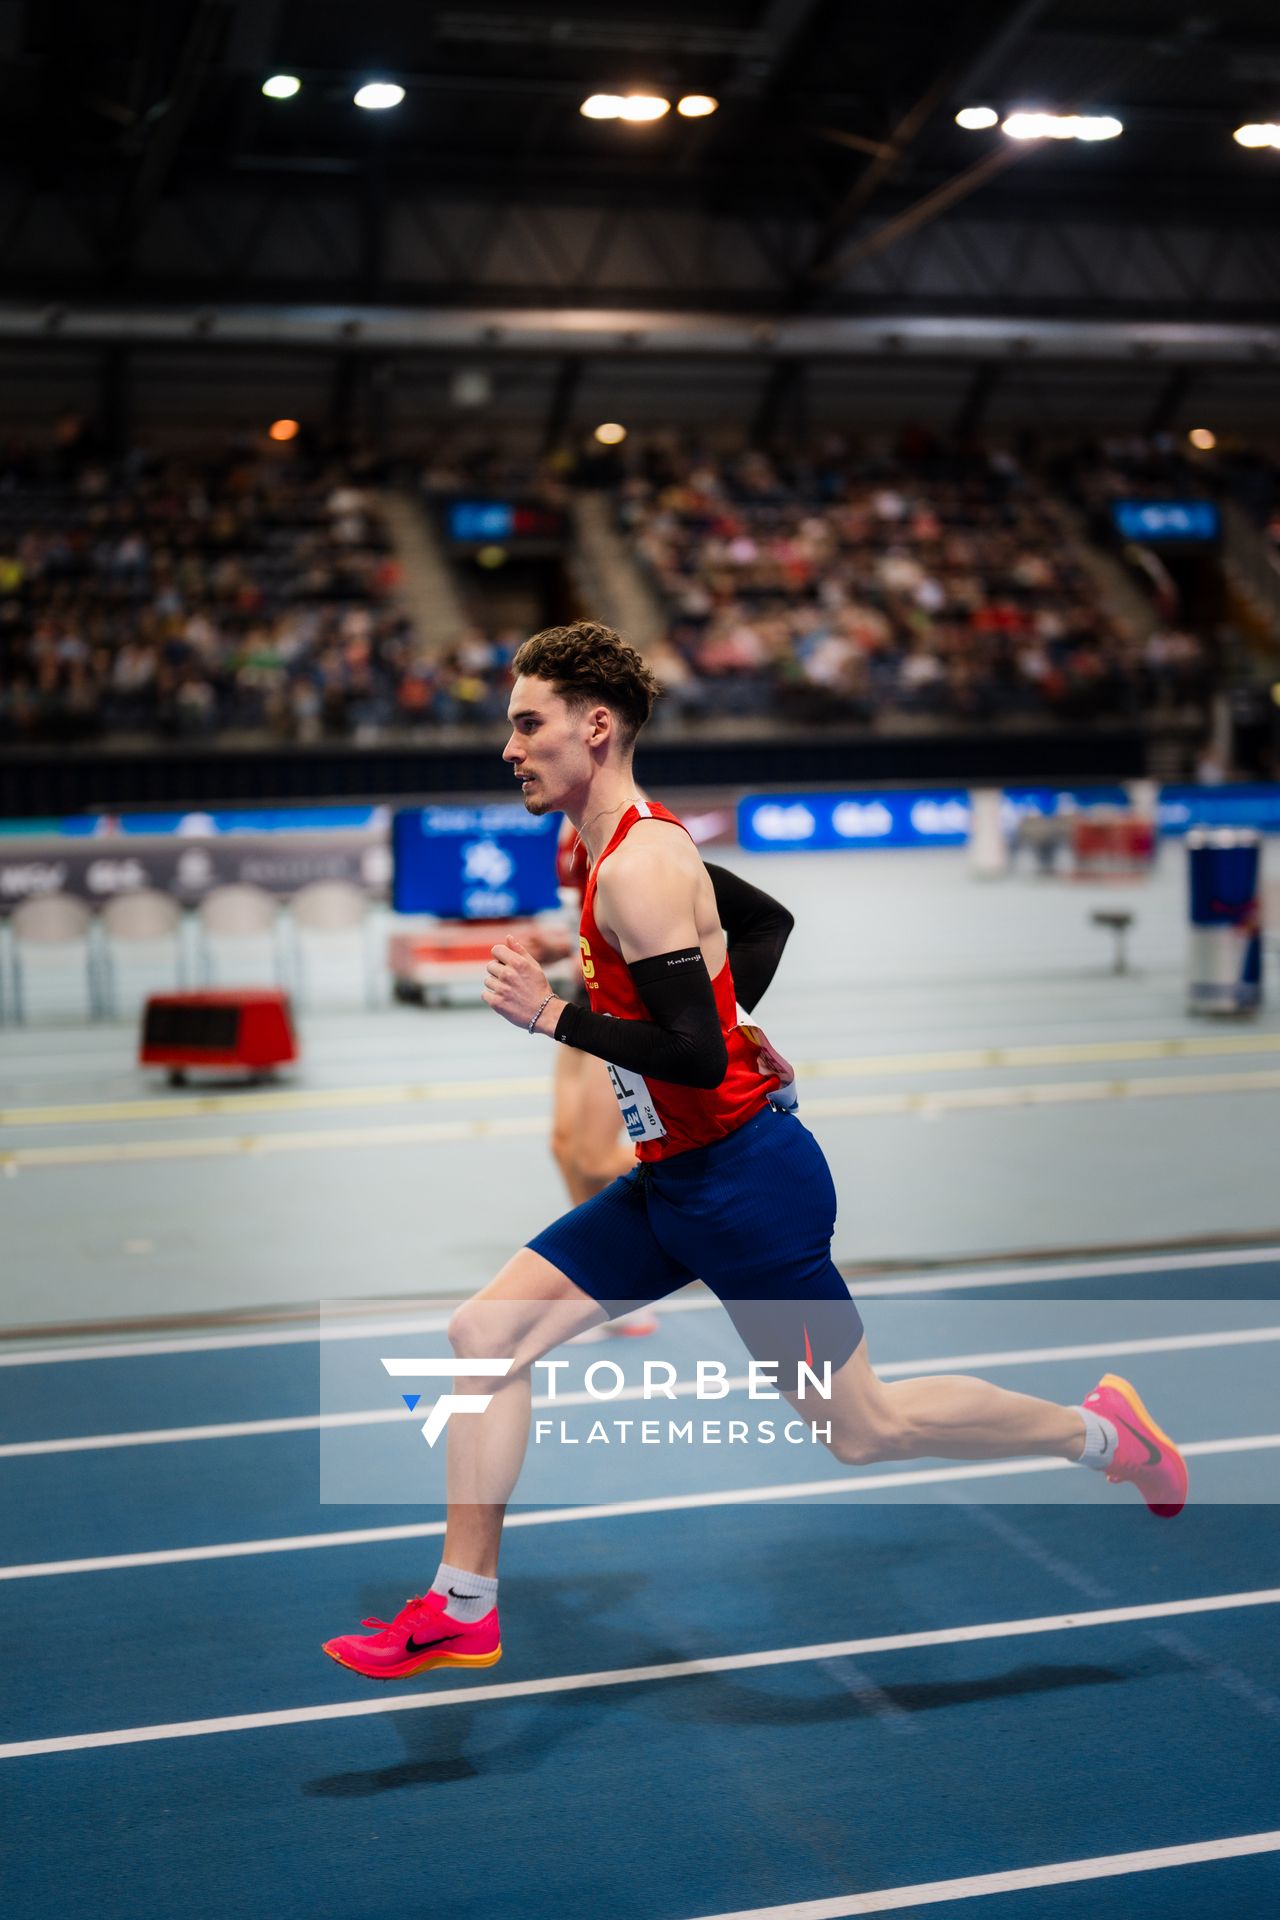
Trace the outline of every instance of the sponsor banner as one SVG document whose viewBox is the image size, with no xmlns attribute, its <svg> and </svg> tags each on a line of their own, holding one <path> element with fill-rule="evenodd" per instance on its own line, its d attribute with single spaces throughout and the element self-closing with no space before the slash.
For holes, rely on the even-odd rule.
<svg viewBox="0 0 1280 1920">
<path fill-rule="evenodd" d="M 744 848 L 762 851 L 824 850 L 853 847 L 962 846 L 968 841 L 971 811 L 968 791 L 959 788 L 754 796 L 745 797 L 738 806 L 739 840 Z"/>
<path fill-rule="evenodd" d="M 1165 545 L 1210 544 L 1219 540 L 1221 528 L 1220 514 L 1216 503 L 1203 499 L 1172 500 L 1135 498 L 1114 501 L 1111 508 L 1113 524 L 1123 540 L 1142 544 Z"/>
<path fill-rule="evenodd" d="M 1157 816 L 1162 837 L 1180 837 L 1198 827 L 1250 828 L 1264 833 L 1280 833 L 1280 782 L 1213 786 L 1166 786 L 1160 790 Z"/>
<path fill-rule="evenodd" d="M 1001 818 L 1006 831 L 1012 833 L 1021 819 L 1030 815 L 1046 818 L 1068 816 L 1098 808 L 1116 809 L 1127 812 L 1131 809 L 1130 797 L 1122 786 L 1071 789 L 1053 788 L 1010 788 L 1003 791 L 1001 798 Z"/>
<path fill-rule="evenodd" d="M 486 805 L 437 805 L 397 810 L 392 821 L 392 904 L 397 913 L 475 920 L 502 919 L 556 909 L 560 903 L 555 861 L 560 814 L 532 815 L 521 804 L 497 803 Z"/>
<path fill-rule="evenodd" d="M 72 893 L 94 903 L 147 886 L 168 893 L 186 905 L 195 905 L 214 887 L 231 883 L 249 883 L 286 898 L 314 880 L 343 880 L 359 886 L 373 897 L 386 897 L 390 878 L 390 854 L 384 826 L 371 829 L 314 835 L 236 833 L 223 838 L 108 836 L 63 839 L 40 836 L 0 838 L 0 914 L 9 913 L 24 900 L 58 892 Z"/>
<path fill-rule="evenodd" d="M 971 826 L 970 794 L 965 789 L 867 790 L 845 793 L 820 792 L 747 796 L 738 803 L 739 844 L 753 851 L 811 851 L 863 847 L 961 846 L 968 842 Z M 1268 833 L 1280 833 L 1280 783 L 1212 787 L 1167 785 L 1158 792 L 1157 817 L 1161 837 L 1181 837 L 1196 827 L 1246 827 Z M 1104 807 L 1129 813 L 1133 805 L 1123 786 L 1072 788 L 1006 788 L 1002 795 L 1001 818 L 1008 834 L 1026 814 L 1060 818 Z"/>
<path fill-rule="evenodd" d="M 470 1302 L 467 1359 L 451 1354 L 439 1301 L 330 1301 L 322 1304 L 320 1338 L 320 1497 L 323 1503 L 421 1508 L 446 1502 L 446 1461 L 471 1501 L 541 1508 L 646 1501 L 698 1504 L 810 1501 L 1085 1503 L 1139 1501 L 1134 1488 L 1107 1489 L 1097 1475 L 1064 1458 L 848 1460 L 858 1416 L 841 1376 L 843 1304 L 825 1299 L 721 1303 L 687 1292 L 659 1308 L 659 1330 L 647 1338 L 576 1340 L 590 1316 L 574 1304 Z M 962 1373 L 1063 1403 L 1077 1403 L 1106 1370 L 1154 1380 L 1171 1376 L 1161 1358 L 1229 1348 L 1234 1405 L 1257 1410 L 1280 1404 L 1280 1327 L 1268 1301 L 1092 1299 L 1088 1345 L 1075 1342 L 1060 1300 L 952 1299 L 942 1340 L 936 1299 L 867 1301 L 867 1337 L 878 1374 L 887 1381 Z M 1194 1470 L 1196 1503 L 1274 1503 L 1280 1499 L 1280 1452 L 1269 1433 Z M 515 1443 L 509 1423 L 528 1411 L 530 1443 L 514 1490 L 505 1476 Z M 515 1346 L 526 1347 L 534 1324 L 545 1349 L 519 1384 L 509 1383 Z M 1151 1399 L 1154 1416 L 1176 1426 L 1176 1414 Z"/>
<path fill-rule="evenodd" d="M 377 805 L 172 811 L 143 811 L 118 814 L 89 814 L 49 819 L 0 821 L 0 839 L 51 837 L 77 839 L 127 837 L 178 837 L 206 839 L 231 834 L 285 834 L 370 831 L 378 828 L 385 833 L 389 825 L 389 808 Z"/>
</svg>

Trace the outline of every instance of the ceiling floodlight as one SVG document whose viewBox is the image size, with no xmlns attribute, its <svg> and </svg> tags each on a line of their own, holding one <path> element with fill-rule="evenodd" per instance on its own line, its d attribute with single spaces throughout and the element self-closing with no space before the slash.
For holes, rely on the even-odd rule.
<svg viewBox="0 0 1280 1920">
<path fill-rule="evenodd" d="M 381 81 L 372 81 L 362 85 L 354 95 L 354 104 L 360 108 L 373 111 L 394 108 L 402 102 L 405 96 L 405 89 L 397 83 Z"/>
<path fill-rule="evenodd" d="M 623 103 L 621 96 L 606 94 L 594 94 L 582 102 L 578 112 L 584 117 L 599 120 L 615 119 L 620 117 Z"/>
<path fill-rule="evenodd" d="M 670 102 L 664 98 L 656 96 L 632 95 L 624 98 L 621 103 L 620 116 L 623 120 L 635 123 L 657 121 L 669 112 Z"/>
<path fill-rule="evenodd" d="M 1098 141 L 1119 137 L 1123 131 L 1123 123 L 1113 116 L 1070 116 L 1075 121 L 1073 137 L 1087 141 Z"/>
<path fill-rule="evenodd" d="M 1216 435 L 1209 428 L 1196 428 L 1189 431 L 1188 438 L 1192 446 L 1201 451 L 1212 451 L 1216 446 Z"/>
<path fill-rule="evenodd" d="M 1002 131 L 1009 138 L 1020 141 L 1045 138 L 1049 136 L 1052 120 L 1051 116 L 1043 113 L 1017 112 L 1008 116 L 1002 125 Z"/>
<path fill-rule="evenodd" d="M 1123 124 L 1113 116 L 1062 115 L 1044 112 L 1021 111 L 1010 114 L 1002 124 L 1002 131 L 1009 137 L 1016 140 L 1046 139 L 1098 141 L 1118 137 L 1123 131 Z"/>
<path fill-rule="evenodd" d="M 990 107 L 976 106 L 961 109 L 955 116 L 956 124 L 966 130 L 983 130 L 998 124 L 999 114 Z"/>
<path fill-rule="evenodd" d="M 269 436 L 272 440 L 278 443 L 285 443 L 294 439 L 298 436 L 300 429 L 298 421 L 290 418 L 281 418 L 272 422 L 268 430 Z"/>
<path fill-rule="evenodd" d="M 294 75 L 278 74 L 270 77 L 263 82 L 261 90 L 263 95 L 273 99 L 282 100 L 294 97 L 301 90 L 301 80 Z"/>
<path fill-rule="evenodd" d="M 619 445 L 627 436 L 627 430 L 625 426 L 616 422 L 607 422 L 599 425 L 595 430 L 594 437 L 600 443 L 607 446 Z"/>
<path fill-rule="evenodd" d="M 718 107 L 718 101 L 713 97 L 700 94 L 691 94 L 683 97 L 677 102 L 677 111 L 681 116 L 689 118 L 705 117 L 714 113 Z"/>
<path fill-rule="evenodd" d="M 1250 123 L 1238 127 L 1233 134 L 1234 141 L 1247 148 L 1280 147 L 1280 126 L 1270 123 Z"/>
</svg>

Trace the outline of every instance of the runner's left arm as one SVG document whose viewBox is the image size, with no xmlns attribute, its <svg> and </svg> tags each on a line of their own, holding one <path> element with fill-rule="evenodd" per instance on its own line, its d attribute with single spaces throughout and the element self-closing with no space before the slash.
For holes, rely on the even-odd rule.
<svg viewBox="0 0 1280 1920">
<path fill-rule="evenodd" d="M 736 874 L 708 861 L 705 866 L 713 885 L 720 922 L 727 939 L 729 959 L 737 1000 L 748 1012 L 753 1011 L 771 983 L 795 923 L 792 915 L 783 905 Z"/>
</svg>

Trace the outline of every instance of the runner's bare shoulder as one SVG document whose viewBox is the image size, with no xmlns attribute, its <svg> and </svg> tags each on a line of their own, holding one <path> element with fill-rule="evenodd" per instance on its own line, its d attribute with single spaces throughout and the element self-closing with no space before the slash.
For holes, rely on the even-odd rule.
<svg viewBox="0 0 1280 1920">
<path fill-rule="evenodd" d="M 698 887 L 705 873 L 696 848 L 683 828 L 663 821 L 644 821 L 637 824 L 601 867 L 597 884 L 596 915 L 602 934 L 623 950 L 642 936 L 642 928 L 652 929 L 651 937 L 666 938 L 666 945 L 650 946 L 647 951 L 663 951 L 692 942 L 697 921 L 695 906 Z M 683 938 L 674 937 L 682 929 Z"/>
</svg>

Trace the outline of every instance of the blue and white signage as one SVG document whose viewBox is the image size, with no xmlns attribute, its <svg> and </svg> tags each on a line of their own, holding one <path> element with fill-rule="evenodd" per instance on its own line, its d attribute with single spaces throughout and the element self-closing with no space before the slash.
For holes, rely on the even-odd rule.
<svg viewBox="0 0 1280 1920">
<path fill-rule="evenodd" d="M 968 841 L 971 811 L 968 793 L 961 789 L 943 789 L 778 796 L 748 796 L 738 806 L 739 843 L 745 848 L 760 851 L 826 850 L 855 847 L 961 846 Z"/>
<path fill-rule="evenodd" d="M 515 530 L 516 518 L 514 507 L 508 502 L 464 500 L 450 503 L 447 514 L 448 538 L 459 543 L 501 542 L 510 538 Z"/>
<path fill-rule="evenodd" d="M 1202 544 L 1216 542 L 1221 528 L 1217 504 L 1209 500 L 1123 499 L 1112 503 L 1113 522 L 1122 539 L 1139 543 L 1172 544 Z"/>
<path fill-rule="evenodd" d="M 1280 783 L 1259 783 L 1213 786 L 1166 786 L 1161 789 L 1158 804 L 1159 831 L 1163 837 L 1180 837 L 1196 826 L 1247 828 L 1266 833 L 1280 833 Z"/>
<path fill-rule="evenodd" d="M 557 908 L 559 900 L 555 860 L 559 815 L 530 816 L 520 804 L 497 803 L 485 806 L 435 806 L 397 810 L 392 821 L 393 884 L 391 901 L 396 912 L 476 920 L 509 918 Z"/>
</svg>

